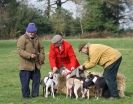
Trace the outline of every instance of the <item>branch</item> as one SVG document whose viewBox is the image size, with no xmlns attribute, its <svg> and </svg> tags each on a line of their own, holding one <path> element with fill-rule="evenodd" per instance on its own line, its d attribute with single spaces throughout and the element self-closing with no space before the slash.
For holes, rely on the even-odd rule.
<svg viewBox="0 0 133 104">
<path fill-rule="evenodd" d="M 66 2 L 71 0 L 67 0 L 63 2 L 60 3 L 62 4 L 66 3 Z M 52 5 L 50 6 L 57 4 L 56 0 L 55 3 L 49 5 Z"/>
<path fill-rule="evenodd" d="M 65 2 L 69 1 L 71 0 L 67 0 L 63 2 L 62 3 L 62 4 L 67 3 Z"/>
</svg>

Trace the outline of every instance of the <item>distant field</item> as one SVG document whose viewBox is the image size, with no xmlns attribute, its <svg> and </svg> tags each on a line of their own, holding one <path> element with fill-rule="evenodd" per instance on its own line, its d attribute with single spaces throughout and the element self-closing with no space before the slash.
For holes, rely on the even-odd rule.
<svg viewBox="0 0 133 104">
<path fill-rule="evenodd" d="M 110 100 L 102 98 L 98 100 L 93 99 L 93 98 L 89 100 L 85 99 L 81 99 L 81 98 L 77 100 L 68 98 L 69 99 L 66 99 L 64 94 L 57 94 L 55 99 L 54 100 L 51 96 L 47 99 L 43 97 L 42 96 L 42 90 L 40 86 L 40 95 L 38 98 L 34 98 L 27 100 L 22 99 L 21 95 L 20 86 L 19 76 L 18 75 L 19 71 L 18 66 L 19 62 L 18 57 L 16 50 L 16 40 L 0 40 L 0 104 L 46 104 L 132 104 L 133 98 L 133 52 L 133 39 L 131 38 L 119 38 L 121 39 L 116 38 L 110 39 L 68 39 L 72 44 L 74 48 L 75 52 L 80 63 L 82 64 L 86 59 L 85 55 L 78 53 L 78 47 L 79 43 L 84 41 L 92 43 L 100 43 L 108 45 L 113 47 L 117 49 L 121 52 L 123 56 L 123 60 L 119 71 L 125 75 L 126 77 L 126 90 L 125 92 L 126 96 L 124 99 L 114 100 Z M 48 59 L 48 54 L 50 41 L 46 40 L 46 42 L 44 39 L 43 43 L 45 48 L 46 58 L 45 64 L 42 67 L 41 71 L 42 77 L 47 74 L 47 73 L 50 69 Z M 98 65 L 96 68 L 90 70 L 92 70 L 102 72 L 103 70 Z"/>
</svg>

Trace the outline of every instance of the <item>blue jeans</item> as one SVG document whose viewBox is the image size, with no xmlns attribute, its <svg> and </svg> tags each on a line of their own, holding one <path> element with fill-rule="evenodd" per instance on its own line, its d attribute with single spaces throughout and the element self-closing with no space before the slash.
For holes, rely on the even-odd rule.
<svg viewBox="0 0 133 104">
<path fill-rule="evenodd" d="M 121 57 L 113 63 L 107 67 L 106 67 L 104 72 L 103 75 L 107 84 L 108 88 L 109 88 L 110 96 L 113 97 L 119 97 L 117 87 L 117 83 L 116 78 L 118 70 L 119 67 L 122 59 L 122 57 Z"/>
<path fill-rule="evenodd" d="M 30 87 L 29 89 L 30 78 L 32 81 L 32 89 L 31 96 L 34 97 L 39 96 L 39 92 L 40 78 L 40 70 L 39 69 L 35 69 L 34 71 L 20 70 L 19 77 L 20 75 L 21 86 L 22 94 L 24 98 L 26 98 L 30 97 Z"/>
</svg>

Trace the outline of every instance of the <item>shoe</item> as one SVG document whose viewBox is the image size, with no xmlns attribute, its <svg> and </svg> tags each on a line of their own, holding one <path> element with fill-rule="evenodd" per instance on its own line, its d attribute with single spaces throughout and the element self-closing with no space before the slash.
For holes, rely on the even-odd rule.
<svg viewBox="0 0 133 104">
<path fill-rule="evenodd" d="M 37 95 L 38 96 L 33 96 L 32 94 L 32 98 L 35 98 L 39 96 Z"/>
<path fill-rule="evenodd" d="M 109 97 L 110 100 L 114 100 L 116 98 L 112 97 Z"/>
<path fill-rule="evenodd" d="M 121 98 L 119 97 L 109 97 L 110 100 L 119 99 Z"/>
<path fill-rule="evenodd" d="M 22 98 L 26 99 L 30 99 L 32 97 L 29 96 L 27 96 Z"/>
</svg>

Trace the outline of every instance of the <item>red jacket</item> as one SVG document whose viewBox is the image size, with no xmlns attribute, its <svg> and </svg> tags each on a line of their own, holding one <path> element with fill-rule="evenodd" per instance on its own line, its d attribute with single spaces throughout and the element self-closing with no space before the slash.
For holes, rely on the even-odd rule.
<svg viewBox="0 0 133 104">
<path fill-rule="evenodd" d="M 61 48 L 61 50 L 59 50 L 59 48 L 54 46 L 54 44 L 52 44 L 50 45 L 49 58 L 49 62 L 52 70 L 53 68 L 54 67 L 61 68 L 63 66 L 67 68 L 67 69 L 71 71 L 71 67 L 77 68 L 79 65 L 79 64 L 78 60 L 77 60 L 71 44 L 66 41 L 63 41 Z"/>
</svg>

